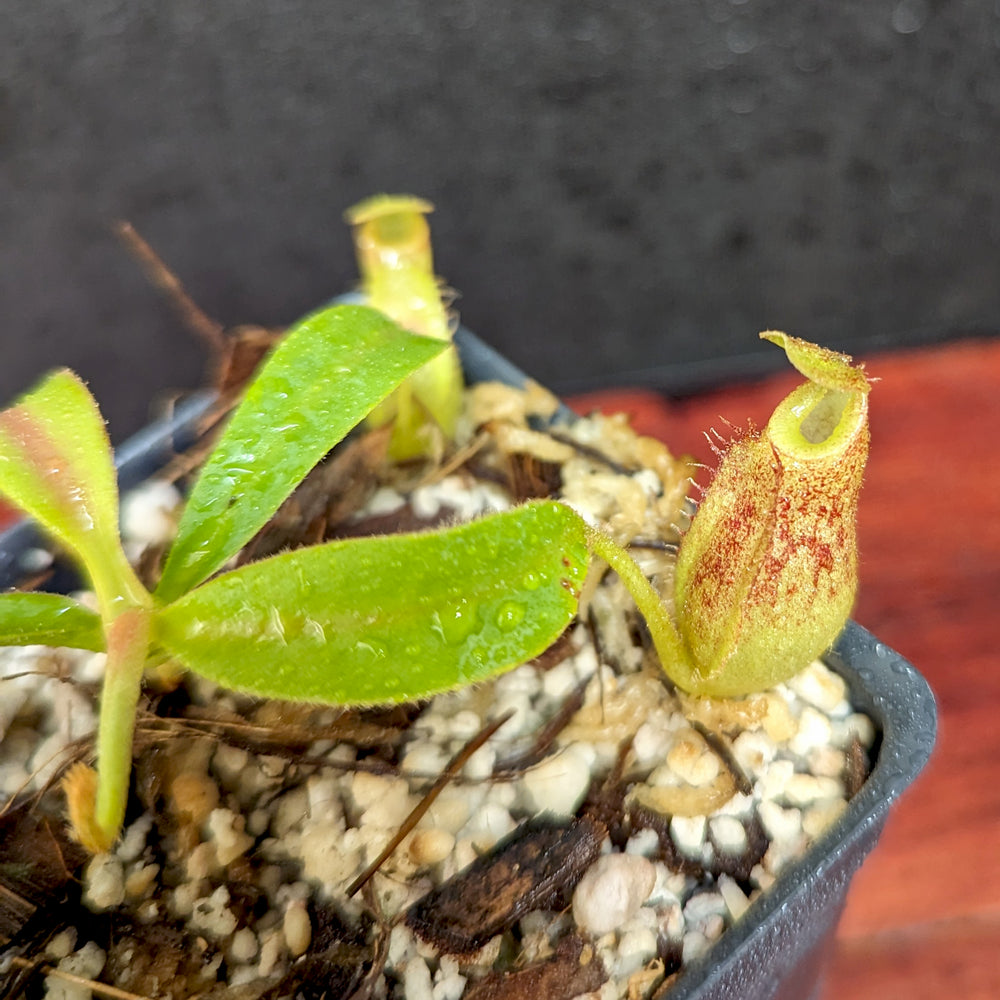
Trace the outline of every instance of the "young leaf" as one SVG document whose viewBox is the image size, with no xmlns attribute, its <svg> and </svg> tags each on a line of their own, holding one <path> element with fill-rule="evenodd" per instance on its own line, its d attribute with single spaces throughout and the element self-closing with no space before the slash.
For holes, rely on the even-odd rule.
<svg viewBox="0 0 1000 1000">
<path fill-rule="evenodd" d="M 339 704 L 397 703 L 486 679 L 543 651 L 573 619 L 588 561 L 583 522 L 569 507 L 551 502 L 537 502 L 444 531 L 340 541 L 279 555 L 214 579 L 156 614 L 153 639 L 189 668 L 228 687 L 270 696 Z"/>
<path fill-rule="evenodd" d="M 105 647 L 104 633 L 99 615 L 70 598 L 53 594 L 29 592 L 12 592 L 0 595 L 0 646 L 13 645 L 33 645 L 64 646 L 101 652 Z"/>
<path fill-rule="evenodd" d="M 52 373 L 14 405 L 0 413 L 0 490 L 78 557 L 90 576 L 102 605 L 112 615 L 116 606 L 142 604 L 147 598 L 122 552 L 118 534 L 118 490 L 109 441 L 97 406 L 82 380 L 66 369 Z"/>
<path fill-rule="evenodd" d="M 167 604 L 214 573 L 261 528 L 311 468 L 405 378 L 447 347 L 440 341 L 411 335 L 371 308 L 345 305 L 323 310 L 308 317 L 291 330 L 267 358 L 204 467 L 188 501 L 155 595 Z"/>
</svg>

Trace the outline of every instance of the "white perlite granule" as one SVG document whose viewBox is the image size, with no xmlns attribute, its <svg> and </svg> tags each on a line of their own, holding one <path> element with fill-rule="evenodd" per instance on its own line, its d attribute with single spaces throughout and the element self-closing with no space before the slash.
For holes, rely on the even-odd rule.
<svg viewBox="0 0 1000 1000">
<path fill-rule="evenodd" d="M 652 892 L 656 879 L 655 867 L 648 859 L 639 855 L 614 853 L 602 856 L 587 870 L 574 892 L 572 908 L 573 919 L 580 930 L 598 937 L 616 930 L 633 917 Z"/>
<path fill-rule="evenodd" d="M 84 903 L 96 913 L 113 908 L 121 904 L 125 898 L 125 889 L 124 866 L 121 858 L 114 854 L 106 853 L 94 856 L 87 864 L 84 873 Z"/>
<path fill-rule="evenodd" d="M 566 911 L 533 910 L 517 919 L 518 966 L 550 958 L 566 936 L 579 933 L 608 979 L 588 1000 L 643 996 L 665 945 L 687 962 L 703 954 L 804 849 L 832 825 L 846 806 L 845 767 L 852 742 L 869 749 L 876 738 L 871 720 L 852 709 L 844 680 L 819 661 L 788 683 L 730 705 L 679 700 L 667 687 L 636 635 L 630 598 L 612 577 L 589 597 L 599 642 L 578 622 L 566 637 L 565 658 L 547 667 L 524 664 L 492 682 L 430 700 L 413 716 L 388 764 L 349 745 L 318 737 L 297 762 L 218 739 L 198 744 L 171 772 L 162 794 L 176 830 L 163 835 L 159 819 L 147 812 L 130 823 L 113 852 L 90 860 L 83 873 L 84 903 L 97 913 L 123 907 L 141 924 L 174 919 L 205 952 L 204 969 L 225 968 L 231 987 L 273 986 L 316 946 L 327 913 L 373 942 L 379 927 L 363 923 L 364 893 L 347 898 L 347 888 L 390 840 L 454 755 L 486 725 L 508 711 L 513 715 L 469 760 L 372 878 L 369 889 L 387 929 L 385 974 L 373 995 L 382 1000 L 461 1000 L 469 981 L 482 978 L 513 944 L 498 934 L 475 955 L 449 955 L 397 920 L 409 906 L 468 867 L 526 820 L 543 812 L 568 820 L 617 765 L 623 743 L 631 746 L 622 763 L 627 806 L 672 802 L 657 825 L 638 826 L 617 842 L 606 836 L 597 858 L 580 876 Z M 80 685 L 101 679 L 103 655 L 34 648 L 0 651 L 0 677 L 39 671 L 4 683 L 0 709 L 0 804 L 21 788 L 37 790 L 74 742 L 94 730 L 94 701 Z M 577 454 L 564 465 L 564 494 L 590 521 L 605 521 L 620 540 L 659 536 L 677 508 L 653 452 L 649 468 L 626 476 Z M 455 474 L 406 496 L 387 486 L 379 489 L 359 517 L 392 512 L 408 502 L 419 515 L 469 518 L 511 505 L 500 488 Z M 124 523 L 134 542 L 163 541 L 175 517 L 175 494 L 152 484 L 126 503 Z M 82 926 L 50 943 L 50 958 L 98 976 L 107 958 Z M 195 705 L 237 718 L 254 713 L 256 703 L 194 679 L 188 685 Z M 532 764 L 510 769 L 578 690 L 583 704 Z M 579 422 L 570 433 L 595 448 L 623 439 L 621 425 L 598 418 Z M 704 728 L 720 734 L 748 787 L 736 783 L 727 760 L 705 739 Z M 260 902 L 249 908 L 234 888 L 252 872 Z M 49 977 L 47 995 L 69 999 L 87 995 Z M 662 571 L 655 553 L 642 555 L 650 573 Z"/>
<path fill-rule="evenodd" d="M 94 942 L 87 942 L 78 951 L 61 959 L 56 966 L 59 972 L 66 973 L 87 980 L 93 980 L 102 972 L 106 959 L 106 953 Z M 48 975 L 45 980 L 45 997 L 49 1000 L 91 1000 L 93 993 L 89 987 L 55 975 Z"/>
</svg>

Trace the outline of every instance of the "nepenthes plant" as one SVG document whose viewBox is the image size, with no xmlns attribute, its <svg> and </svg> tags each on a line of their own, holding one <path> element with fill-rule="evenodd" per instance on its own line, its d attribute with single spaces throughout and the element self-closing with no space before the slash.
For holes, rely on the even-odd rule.
<svg viewBox="0 0 1000 1000">
<path fill-rule="evenodd" d="M 145 669 L 169 660 L 226 687 L 259 695 L 348 706 L 406 702 L 488 679 L 543 652 L 572 621 L 591 559 L 604 559 L 619 575 L 644 615 L 665 674 L 688 692 L 719 697 L 761 690 L 790 677 L 827 648 L 846 622 L 856 591 L 855 511 L 867 449 L 867 378 L 848 358 L 776 332 L 762 335 L 782 346 L 807 382 L 780 404 L 764 431 L 731 444 L 679 549 L 672 614 L 627 551 L 563 502 L 543 499 L 444 530 L 330 542 L 283 553 L 233 569 L 225 568 L 318 462 L 359 423 L 393 421 L 397 455 L 408 457 L 426 447 L 429 433 L 449 434 L 461 401 L 462 385 L 426 237 L 425 202 L 381 197 L 353 210 L 369 305 L 341 305 L 318 311 L 290 329 L 263 362 L 197 476 L 155 589 L 147 590 L 125 557 L 118 531 L 118 499 L 112 453 L 96 403 L 80 380 L 68 370 L 57 371 L 0 415 L 0 490 L 77 559 L 96 596 L 96 612 L 66 595 L 19 592 L 0 595 L 0 645 L 49 644 L 107 652 L 96 749 L 97 769 L 76 763 L 64 781 L 75 836 L 92 852 L 108 850 L 121 828 L 127 799 L 135 718 Z"/>
</svg>

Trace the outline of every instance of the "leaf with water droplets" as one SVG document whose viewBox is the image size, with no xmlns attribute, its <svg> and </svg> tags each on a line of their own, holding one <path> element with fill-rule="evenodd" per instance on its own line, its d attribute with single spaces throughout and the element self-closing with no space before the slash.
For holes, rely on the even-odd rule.
<svg viewBox="0 0 1000 1000">
<path fill-rule="evenodd" d="M 202 471 L 188 501 L 156 593 L 163 602 L 172 601 L 210 576 L 235 554 L 267 521 L 311 468 L 403 380 L 447 347 L 442 341 L 411 335 L 379 313 L 367 307 L 341 305 L 315 313 L 292 328 L 267 358 Z"/>
<path fill-rule="evenodd" d="M 118 491 L 110 446 L 99 408 L 83 382 L 68 369 L 56 370 L 10 408 L 0 412 L 0 490 L 62 544 L 69 548 L 86 568 L 104 605 L 111 607 L 120 597 L 140 602 L 142 592 L 122 552 L 118 534 Z"/>
<path fill-rule="evenodd" d="M 53 594 L 30 592 L 13 592 L 0 595 L 0 645 L 34 645 L 63 646 L 100 652 L 106 647 L 100 616 L 71 598 Z"/>
<path fill-rule="evenodd" d="M 347 540 L 285 553 L 219 576 L 157 613 L 156 640 L 189 668 L 228 687 L 269 696 L 341 704 L 370 704 L 408 701 L 486 679 L 539 654 L 553 642 L 574 617 L 589 558 L 582 520 L 564 504 L 542 501 L 446 530 Z"/>
</svg>

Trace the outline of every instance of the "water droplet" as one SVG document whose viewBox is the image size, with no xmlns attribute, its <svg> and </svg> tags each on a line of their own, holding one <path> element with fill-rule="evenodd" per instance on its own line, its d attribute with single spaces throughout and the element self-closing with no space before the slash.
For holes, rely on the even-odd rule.
<svg viewBox="0 0 1000 1000">
<path fill-rule="evenodd" d="M 541 584 L 541 580 L 539 575 L 529 571 L 522 579 L 522 585 L 526 590 L 533 591 L 538 589 Z"/>
<path fill-rule="evenodd" d="M 267 634 L 268 638 L 278 640 L 282 645 L 286 645 L 286 625 L 278 608 L 272 605 L 268 610 L 268 622 L 265 630 Z"/>
<path fill-rule="evenodd" d="M 891 16 L 891 23 L 893 30 L 900 34 L 909 34 L 917 32 L 924 26 L 930 14 L 930 6 L 927 0 L 901 0 L 894 9 Z"/>
<path fill-rule="evenodd" d="M 304 621 L 302 627 L 302 634 L 304 638 L 319 645 L 326 645 L 326 635 L 322 624 L 317 620 L 307 616 Z"/>
<path fill-rule="evenodd" d="M 476 630 L 478 607 L 464 598 L 459 603 L 434 614 L 432 618 L 432 628 L 447 644 L 455 646 L 462 644 Z"/>
<path fill-rule="evenodd" d="M 758 37 L 752 25 L 742 21 L 735 21 L 727 28 L 725 38 L 727 47 L 733 54 L 746 54 L 751 52 L 758 46 Z"/>
<path fill-rule="evenodd" d="M 360 658 L 364 658 L 372 662 L 384 659 L 387 655 L 386 647 L 380 643 L 374 640 L 368 641 L 360 641 L 355 644 L 354 651 Z"/>
<path fill-rule="evenodd" d="M 187 622 L 184 631 L 188 638 L 197 638 L 209 629 L 209 623 L 200 618 L 194 618 Z"/>
<path fill-rule="evenodd" d="M 501 631 L 508 632 L 517 628 L 524 620 L 526 613 L 525 607 L 522 603 L 509 600 L 503 602 L 498 609 L 495 622 Z"/>
</svg>

